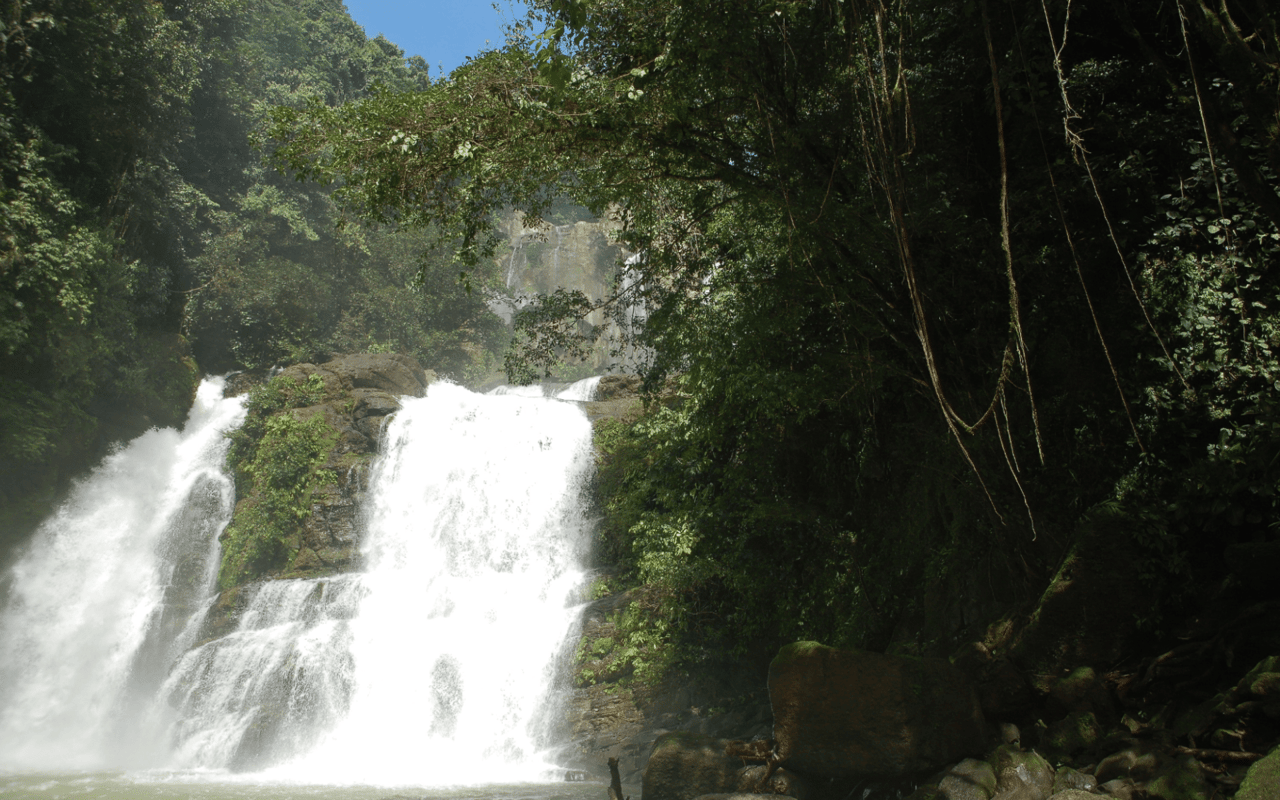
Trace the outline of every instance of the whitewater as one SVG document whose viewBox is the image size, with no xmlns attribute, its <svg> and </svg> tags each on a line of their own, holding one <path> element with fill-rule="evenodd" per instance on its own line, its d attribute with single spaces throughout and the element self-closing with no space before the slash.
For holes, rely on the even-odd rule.
<svg viewBox="0 0 1280 800">
<path fill-rule="evenodd" d="M 376 796 L 382 787 L 416 787 L 423 796 L 451 796 L 449 787 L 469 786 L 467 797 L 575 795 L 555 759 L 566 737 L 560 705 L 567 655 L 580 611 L 592 525 L 584 503 L 592 468 L 591 427 L 579 404 L 595 386 L 585 381 L 550 396 L 527 390 L 478 394 L 448 383 L 434 383 L 423 398 L 406 398 L 388 423 L 362 506 L 362 571 L 309 580 L 268 581 L 246 589 L 237 629 L 212 641 L 199 641 L 203 618 L 217 596 L 218 539 L 235 509 L 234 485 L 224 468 L 229 434 L 244 420 L 243 398 L 223 398 L 220 378 L 204 381 L 184 429 L 153 430 L 110 455 L 38 530 L 4 575 L 0 632 L 0 793 L 7 796 L 287 796 L 308 795 Z"/>
</svg>

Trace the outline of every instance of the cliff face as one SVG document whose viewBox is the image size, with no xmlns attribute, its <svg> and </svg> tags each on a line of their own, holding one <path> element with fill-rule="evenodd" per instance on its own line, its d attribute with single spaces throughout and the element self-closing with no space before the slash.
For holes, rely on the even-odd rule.
<svg viewBox="0 0 1280 800">
<path fill-rule="evenodd" d="M 493 310 L 510 323 L 516 311 L 528 303 L 533 295 L 552 293 L 559 289 L 580 291 L 594 302 L 604 299 L 615 293 L 621 266 L 630 255 L 617 241 L 618 224 L 607 219 L 580 221 L 557 225 L 548 223 L 537 227 L 525 227 L 520 212 L 513 212 L 506 221 L 504 228 L 510 248 L 499 258 L 506 277 L 506 296 L 493 304 Z M 597 346 L 586 366 L 595 372 L 617 364 L 606 346 Z M 613 333 L 614 323 L 601 311 L 595 311 L 586 318 L 586 323 L 607 333 Z"/>
</svg>

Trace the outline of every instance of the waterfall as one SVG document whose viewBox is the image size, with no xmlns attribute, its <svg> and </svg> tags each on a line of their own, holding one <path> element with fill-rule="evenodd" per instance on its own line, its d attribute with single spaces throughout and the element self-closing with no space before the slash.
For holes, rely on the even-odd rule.
<svg viewBox="0 0 1280 800">
<path fill-rule="evenodd" d="M 435 383 L 424 398 L 407 398 L 384 430 L 383 452 L 373 469 L 364 503 L 363 571 L 318 579 L 266 581 L 219 598 L 214 595 L 218 535 L 228 522 L 233 502 L 231 481 L 222 473 L 227 431 L 243 418 L 239 400 L 220 400 L 221 383 L 204 384 L 184 432 L 152 431 L 112 455 L 41 528 L 8 577 L 7 604 L 0 618 L 0 771 L 150 767 L 262 773 L 272 779 L 304 782 L 435 785 L 541 779 L 551 774 L 546 752 L 559 736 L 555 691 L 567 637 L 577 621 L 590 523 L 582 505 L 592 465 L 590 424 L 577 404 L 552 397 L 473 393 L 448 383 Z M 240 607 L 236 630 L 208 641 L 198 641 L 205 614 L 215 600 Z M 586 398 L 591 390 L 582 382 L 560 392 Z"/>
<path fill-rule="evenodd" d="M 202 383 L 184 431 L 153 429 L 109 456 L 95 471 L 75 486 L 66 502 L 38 529 L 28 547 L 4 577 L 6 602 L 0 621 L 0 769 L 84 769 L 149 763 L 164 748 L 162 722 L 144 713 L 175 653 L 189 646 L 193 630 L 189 622 L 209 592 L 216 566 L 217 536 L 230 519 L 234 490 L 222 470 L 227 442 L 223 434 L 239 424 L 244 413 L 238 400 L 222 400 L 222 382 L 216 379 Z"/>
</svg>

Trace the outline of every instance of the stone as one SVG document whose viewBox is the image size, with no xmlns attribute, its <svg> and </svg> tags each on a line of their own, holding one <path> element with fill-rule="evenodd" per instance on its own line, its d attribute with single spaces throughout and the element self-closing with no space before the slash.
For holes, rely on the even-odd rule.
<svg viewBox="0 0 1280 800">
<path fill-rule="evenodd" d="M 991 759 L 997 776 L 997 791 L 995 795 L 996 800 L 1047 800 L 1053 790 L 1054 770 L 1044 759 L 1034 752 L 1024 752 L 1005 744 L 996 749 Z"/>
<path fill-rule="evenodd" d="M 1264 698 L 1275 698 L 1280 697 L 1280 672 L 1264 672 L 1257 677 L 1250 685 L 1249 690 L 1252 695 Z"/>
<path fill-rule="evenodd" d="M 1065 766 L 1058 769 L 1054 779 L 1053 788 L 1054 795 L 1069 790 L 1079 790 L 1087 792 L 1094 790 L 1097 786 L 1096 776 Z"/>
<path fill-rule="evenodd" d="M 1189 755 L 1165 762 L 1145 784 L 1146 795 L 1153 800 L 1208 800 L 1213 793 L 1205 779 L 1203 771 L 1197 761 Z M 1280 786 L 1277 792 L 1280 796 Z"/>
<path fill-rule="evenodd" d="M 1251 765 L 1244 778 L 1234 800 L 1277 800 L 1280 796 L 1280 745 L 1263 758 Z"/>
<path fill-rule="evenodd" d="M 1070 756 L 1092 747 L 1097 743 L 1102 733 L 1100 725 L 1092 712 L 1080 712 L 1076 711 L 1049 726 L 1044 738 L 1048 749 L 1053 753 Z"/>
<path fill-rule="evenodd" d="M 1134 796 L 1137 791 L 1136 785 L 1132 779 L 1125 777 L 1123 778 L 1118 778 L 1102 783 L 1098 786 L 1098 790 L 1108 796 L 1116 798 L 1118 800 L 1133 800 Z"/>
<path fill-rule="evenodd" d="M 801 800 L 805 800 L 813 795 L 812 789 L 803 777 L 785 768 L 779 768 L 775 770 L 766 786 L 760 785 L 767 768 L 764 764 L 740 767 L 736 781 L 736 791 L 743 793 L 760 793 L 789 796 Z"/>
<path fill-rule="evenodd" d="M 852 650 L 839 650 L 809 641 L 784 646 L 769 667 L 768 686 L 773 712 L 777 762 L 803 774 L 830 778 L 889 777 L 930 770 L 960 759 L 981 754 L 985 743 L 985 724 L 973 688 L 964 674 L 945 659 L 918 659 Z"/>
<path fill-rule="evenodd" d="M 320 368 L 338 376 L 354 389 L 366 388 L 381 390 L 392 394 L 419 397 L 424 395 L 431 378 L 414 357 L 402 354 L 347 354 L 336 356 Z"/>
<path fill-rule="evenodd" d="M 1161 766 L 1159 755 L 1143 745 L 1136 745 L 1116 752 L 1102 760 L 1095 771 L 1095 775 L 1100 785 L 1116 778 L 1131 778 L 1135 780 L 1142 780 L 1151 775 Z"/>
<path fill-rule="evenodd" d="M 965 759 L 948 770 L 937 784 L 939 796 L 952 800 L 988 800 L 995 794 L 997 787 L 997 778 L 994 768 L 987 762 L 974 759 Z"/>
<path fill-rule="evenodd" d="M 1262 660 L 1243 676 L 1236 685 L 1235 694 L 1238 698 L 1243 698 L 1251 694 L 1252 685 L 1265 674 L 1271 672 L 1280 672 L 1280 656 L 1271 656 Z"/>
<path fill-rule="evenodd" d="M 1065 790 L 1056 791 L 1050 796 L 1049 800 L 1100 800 L 1099 795 L 1094 794 L 1087 790 L 1075 789 L 1063 789 Z"/>
<path fill-rule="evenodd" d="M 741 760 L 726 754 L 727 740 L 686 732 L 669 732 L 659 737 L 655 742 L 642 778 L 642 800 L 691 800 L 702 795 L 738 792 L 738 773 L 742 766 Z"/>
</svg>

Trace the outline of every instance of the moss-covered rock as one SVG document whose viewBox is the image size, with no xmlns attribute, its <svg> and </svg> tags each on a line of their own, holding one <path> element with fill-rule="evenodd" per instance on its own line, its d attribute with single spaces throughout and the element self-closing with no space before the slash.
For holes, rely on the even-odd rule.
<svg viewBox="0 0 1280 800">
<path fill-rule="evenodd" d="M 1046 750 L 1055 757 L 1069 757 L 1093 747 L 1101 739 L 1102 729 L 1093 712 L 1073 712 L 1066 717 L 1050 725 L 1045 735 Z"/>
<path fill-rule="evenodd" d="M 730 793 L 737 791 L 737 774 L 742 765 L 740 760 L 726 753 L 727 740 L 682 731 L 664 734 L 656 740 L 645 770 L 642 785 L 642 800 L 691 800 L 705 794 Z"/>
<path fill-rule="evenodd" d="M 339 355 L 322 365 L 295 364 L 250 393 L 246 421 L 234 435 L 229 462 L 236 476 L 238 501 L 233 518 L 222 536 L 223 553 L 217 582 L 224 593 L 263 578 L 317 577 L 354 568 L 358 553 L 357 508 L 373 458 L 377 453 L 383 420 L 401 406 L 396 396 L 421 396 L 434 376 L 426 372 L 410 357 L 394 354 Z"/>
<path fill-rule="evenodd" d="M 1054 770 L 1042 757 L 1033 751 L 1024 751 L 1008 745 L 1003 745 L 997 748 L 989 760 L 994 768 L 997 776 L 997 795 L 1004 800 L 1045 800 L 1053 792 Z"/>
<path fill-rule="evenodd" d="M 1236 796 L 1236 800 L 1274 800 L 1280 796 L 1280 747 L 1276 747 L 1267 756 L 1256 762 L 1249 768 Z"/>
</svg>

